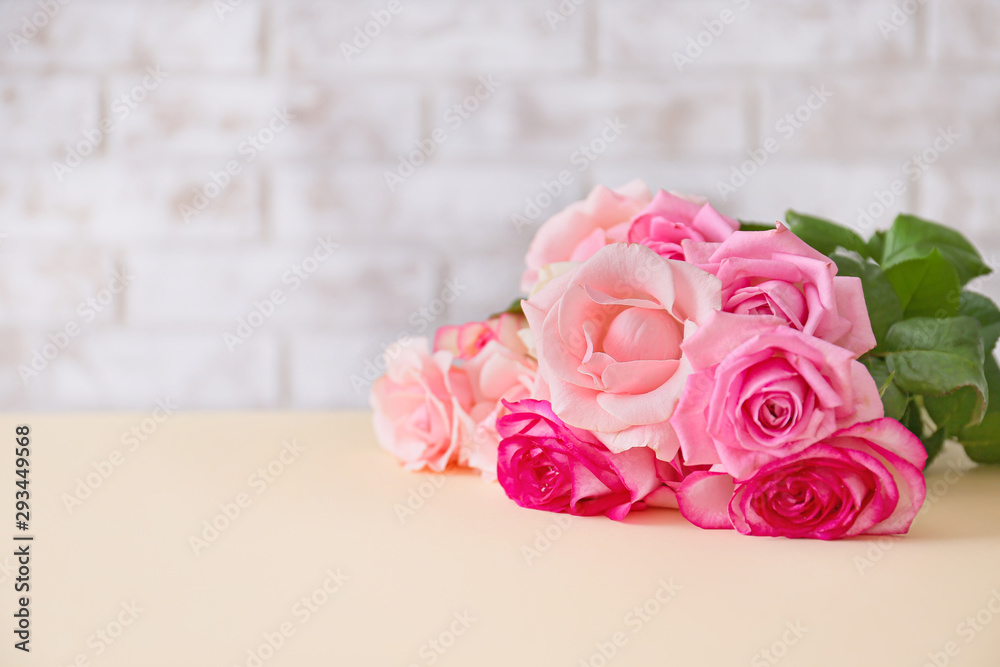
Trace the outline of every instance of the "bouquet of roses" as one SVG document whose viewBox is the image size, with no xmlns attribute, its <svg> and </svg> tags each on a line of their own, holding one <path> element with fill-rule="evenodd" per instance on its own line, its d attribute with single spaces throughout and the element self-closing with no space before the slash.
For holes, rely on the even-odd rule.
<svg viewBox="0 0 1000 667">
<path fill-rule="evenodd" d="M 599 187 L 543 224 L 530 245 L 521 287 L 530 296 L 485 321 L 439 328 L 433 341 L 405 337 L 386 351 L 386 374 L 374 383 L 371 396 L 377 440 L 412 470 L 475 467 L 522 507 L 622 519 L 632 510 L 653 506 L 678 508 L 689 521 L 702 528 L 731 528 L 745 534 L 833 539 L 865 534 L 906 533 L 925 498 L 924 468 L 948 439 L 960 441 L 976 462 L 1000 462 L 1000 398 L 1000 371 L 991 353 L 1000 335 L 1000 309 L 984 296 L 963 287 L 989 270 L 974 247 L 955 230 L 905 214 L 867 241 L 842 225 L 792 212 L 776 225 L 743 223 L 721 214 L 703 199 L 660 191 L 654 196 L 642 182 L 615 190 Z"/>
</svg>

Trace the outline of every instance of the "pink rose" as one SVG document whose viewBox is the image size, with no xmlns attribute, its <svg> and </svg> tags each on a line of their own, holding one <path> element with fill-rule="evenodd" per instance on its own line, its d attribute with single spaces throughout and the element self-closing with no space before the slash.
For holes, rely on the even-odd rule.
<svg viewBox="0 0 1000 667">
<path fill-rule="evenodd" d="M 691 367 L 680 345 L 720 304 L 720 289 L 717 279 L 687 263 L 664 259 L 643 245 L 621 243 L 603 247 L 577 268 L 554 279 L 523 304 L 538 354 L 541 396 L 549 395 L 555 413 L 569 425 L 594 432 L 612 451 L 620 452 L 632 447 L 651 446 L 664 461 L 672 459 L 680 446 L 668 421 L 682 392 Z"/>
<path fill-rule="evenodd" d="M 695 472 L 707 470 L 711 467 L 706 465 L 698 466 L 690 466 L 685 463 L 680 453 L 670 461 L 656 460 L 656 467 L 657 475 L 660 485 L 655 489 L 643 500 L 648 507 L 656 507 L 678 509 L 677 492 L 686 478 Z"/>
<path fill-rule="evenodd" d="M 555 415 L 548 401 L 524 400 L 507 406 L 511 413 L 499 419 L 498 428 L 502 438 L 499 449 L 498 480 L 508 496 L 522 507 L 585 516 L 603 514 L 620 521 L 635 507 L 642 507 L 641 500 L 657 486 L 654 452 L 646 448 L 638 448 L 617 454 L 611 452 L 589 433 L 568 426 Z"/>
<path fill-rule="evenodd" d="M 679 508 L 687 519 L 701 528 L 734 528 L 743 534 L 800 538 L 836 539 L 864 534 L 878 535 L 906 533 L 925 499 L 926 486 L 922 471 L 927 454 L 920 440 L 896 420 L 883 418 L 838 432 L 825 440 L 791 456 L 764 465 L 748 480 L 736 485 L 728 474 L 698 471 L 687 478 L 678 493 Z"/>
<path fill-rule="evenodd" d="M 490 341 L 497 340 L 503 345 L 513 350 L 524 352 L 524 347 L 518 337 L 518 331 L 528 325 L 523 316 L 512 313 L 503 313 L 484 322 L 471 322 L 460 325 L 448 325 L 438 328 L 434 338 L 434 351 L 446 350 L 459 360 L 467 360 L 472 358 Z"/>
<path fill-rule="evenodd" d="M 790 456 L 854 423 L 880 418 L 885 413 L 875 380 L 850 351 L 788 327 L 775 317 L 753 317 L 718 313 L 681 346 L 697 372 L 691 375 L 671 422 L 679 438 L 685 462 L 692 465 L 722 463 L 722 469 L 739 480 L 751 475 L 756 469 L 776 459 Z"/>
<path fill-rule="evenodd" d="M 595 187 L 586 199 L 572 204 L 542 224 L 532 241 L 526 256 L 527 268 L 522 276 L 521 289 L 527 294 L 538 281 L 540 268 L 550 264 L 568 261 L 580 262 L 589 258 L 600 248 L 608 244 L 625 241 L 631 221 L 653 197 L 643 182 L 636 180 L 614 191 L 602 186 Z"/>
<path fill-rule="evenodd" d="M 499 340 L 491 340 L 473 357 L 461 366 L 468 376 L 474 402 L 468 414 L 474 426 L 463 442 L 459 460 L 463 464 L 479 470 L 485 479 L 496 480 L 497 454 L 501 437 L 497 429 L 497 419 L 508 413 L 503 402 L 514 402 L 529 398 L 536 381 L 537 363 L 527 355 L 502 345 Z"/>
<path fill-rule="evenodd" d="M 473 406 L 473 396 L 468 377 L 464 371 L 452 365 L 452 355 L 446 351 L 430 354 L 426 338 L 415 338 L 406 343 L 398 343 L 398 356 L 388 361 L 386 374 L 373 383 L 370 397 L 376 435 L 380 445 L 400 459 L 408 470 L 430 469 L 439 472 L 457 461 L 460 446 L 468 428 L 467 411 Z"/>
<path fill-rule="evenodd" d="M 732 313 L 775 316 L 784 319 L 791 327 L 851 350 L 858 357 L 876 346 L 860 279 L 855 277 L 838 277 L 836 264 L 801 240 L 779 222 L 775 231 L 736 232 L 720 245 L 687 241 L 682 244 L 688 261 L 719 277 L 723 285 L 722 310 Z"/>
<path fill-rule="evenodd" d="M 632 222 L 628 232 L 628 241 L 646 245 L 665 258 L 681 260 L 686 259 L 681 242 L 687 239 L 702 242 L 723 242 L 740 227 L 738 221 L 720 214 L 704 199 L 674 194 L 661 189 L 652 201 Z"/>
</svg>

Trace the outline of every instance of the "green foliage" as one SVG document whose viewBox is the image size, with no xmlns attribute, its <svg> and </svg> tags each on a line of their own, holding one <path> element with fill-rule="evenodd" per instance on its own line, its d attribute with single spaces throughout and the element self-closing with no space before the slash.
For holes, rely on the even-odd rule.
<svg viewBox="0 0 1000 667">
<path fill-rule="evenodd" d="M 519 297 L 514 299 L 506 309 L 492 314 L 488 319 L 498 317 L 503 314 L 508 314 L 523 315 L 522 302 L 522 298 Z"/>
<path fill-rule="evenodd" d="M 880 347 L 884 345 L 885 338 L 892 325 L 902 320 L 904 316 L 903 305 L 894 287 L 877 264 L 862 258 L 859 254 L 838 250 L 830 256 L 838 266 L 838 275 L 856 277 L 861 280 L 873 330 Z"/>
<path fill-rule="evenodd" d="M 776 225 L 772 223 L 764 223 L 745 221 L 740 220 L 740 231 L 768 231 L 776 229 Z"/>
<path fill-rule="evenodd" d="M 880 263 L 885 270 L 902 263 L 915 259 L 926 257 L 936 251 L 944 257 L 958 273 L 962 286 L 974 278 L 991 272 L 974 246 L 958 232 L 950 228 L 909 215 L 899 215 L 885 237 L 883 255 Z"/>
<path fill-rule="evenodd" d="M 982 463 L 1000 463 L 1000 366 L 992 354 L 1000 338 L 1000 308 L 986 296 L 964 288 L 970 281 L 991 271 L 976 248 L 959 232 L 939 224 L 908 215 L 899 215 L 890 229 L 876 232 L 867 242 L 854 231 L 830 221 L 789 211 L 786 216 L 788 228 L 818 251 L 829 256 L 838 266 L 838 275 L 860 278 L 878 346 L 861 358 L 881 390 L 886 416 L 897 419 L 922 440 L 931 461 L 948 438 L 960 441 L 972 459 Z"/>
<path fill-rule="evenodd" d="M 841 248 L 858 253 L 863 256 L 868 256 L 868 250 L 866 242 L 855 232 L 838 224 L 819 218 L 800 214 L 790 209 L 786 214 L 786 222 L 791 231 L 821 253 L 828 255 L 832 254 L 837 248 Z"/>
</svg>

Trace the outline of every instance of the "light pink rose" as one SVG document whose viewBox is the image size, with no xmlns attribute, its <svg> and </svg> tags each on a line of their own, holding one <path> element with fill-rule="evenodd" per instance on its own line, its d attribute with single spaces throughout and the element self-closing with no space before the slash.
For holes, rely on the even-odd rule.
<svg viewBox="0 0 1000 667">
<path fill-rule="evenodd" d="M 680 440 L 685 462 L 690 465 L 722 463 L 722 470 L 741 480 L 775 459 L 790 456 L 852 424 L 882 417 L 884 412 L 877 385 L 867 369 L 848 350 L 785 326 L 779 318 L 743 316 L 717 312 L 682 347 L 696 372 L 691 375 L 671 422 Z"/>
<path fill-rule="evenodd" d="M 686 260 L 719 277 L 723 286 L 723 310 L 732 313 L 776 316 L 785 320 L 791 327 L 851 350 L 857 358 L 876 346 L 860 279 L 855 277 L 838 277 L 836 264 L 801 240 L 779 222 L 775 231 L 736 232 L 721 244 L 684 241 L 683 246 Z"/>
<path fill-rule="evenodd" d="M 896 420 L 885 418 L 858 424 L 791 456 L 768 463 L 744 483 L 735 483 L 729 474 L 713 472 L 696 472 L 687 477 L 678 492 L 678 501 L 682 515 L 701 528 L 734 528 L 743 534 L 800 538 L 836 539 L 865 534 L 878 535 L 907 533 L 925 498 L 926 484 L 922 471 L 927 455 L 921 441 Z"/>
<path fill-rule="evenodd" d="M 468 376 L 474 402 L 468 414 L 474 426 L 464 441 L 459 459 L 460 463 L 479 470 L 486 480 L 496 480 L 497 453 L 501 437 L 497 430 L 497 420 L 508 412 L 503 402 L 514 402 L 529 398 L 536 381 L 537 363 L 525 354 L 505 346 L 496 339 L 490 341 L 473 357 L 461 366 Z"/>
<path fill-rule="evenodd" d="M 522 276 L 521 289 L 528 294 L 539 279 L 538 272 L 544 266 L 558 262 L 586 260 L 600 248 L 608 244 L 625 241 L 632 220 L 653 197 L 642 181 L 637 180 L 615 190 L 600 186 L 595 187 L 586 199 L 572 204 L 542 224 L 532 241 L 525 259 L 527 268 Z"/>
<path fill-rule="evenodd" d="M 615 455 L 588 432 L 567 426 L 553 411 L 548 401 L 524 400 L 518 403 L 506 405 L 510 413 L 499 420 L 498 429 L 503 438 L 499 448 L 498 479 L 508 496 L 523 507 L 586 516 L 604 514 L 615 520 L 623 519 L 631 509 L 644 507 L 642 500 L 658 485 L 654 454 L 649 448 L 636 448 Z"/>
<path fill-rule="evenodd" d="M 376 436 L 380 445 L 400 459 L 408 470 L 428 469 L 439 472 L 457 462 L 461 443 L 468 433 L 470 424 L 467 412 L 473 407 L 473 392 L 466 372 L 452 365 L 452 354 L 444 351 L 431 355 L 426 338 L 415 338 L 405 343 L 398 343 L 393 352 L 399 352 L 395 357 L 390 353 L 386 374 L 373 383 L 370 397 Z"/>
<path fill-rule="evenodd" d="M 661 189 L 652 201 L 632 222 L 628 232 L 628 241 L 646 245 L 665 258 L 685 260 L 682 241 L 687 240 L 703 242 L 723 242 L 741 226 L 738 221 L 720 214 L 704 199 L 675 194 Z"/>
<path fill-rule="evenodd" d="M 488 342 L 496 340 L 513 351 L 526 352 L 517 332 L 528 325 L 522 315 L 514 313 L 504 313 L 483 322 L 471 322 L 460 325 L 448 325 L 440 327 L 434 335 L 434 351 L 447 350 L 458 360 L 463 361 L 473 358 Z"/>
<path fill-rule="evenodd" d="M 549 396 L 555 413 L 569 425 L 594 432 L 612 451 L 619 452 L 633 447 L 651 446 L 664 461 L 672 459 L 680 447 L 669 421 L 691 368 L 680 345 L 720 306 L 719 280 L 687 263 L 664 259 L 643 245 L 621 243 L 603 247 L 573 271 L 559 276 L 523 304 L 538 354 L 540 387 L 535 396 Z"/>
</svg>

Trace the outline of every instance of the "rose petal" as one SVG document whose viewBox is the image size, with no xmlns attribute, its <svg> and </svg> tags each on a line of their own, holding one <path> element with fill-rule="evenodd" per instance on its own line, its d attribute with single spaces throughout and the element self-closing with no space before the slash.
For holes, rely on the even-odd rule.
<svg viewBox="0 0 1000 667">
<path fill-rule="evenodd" d="M 677 502 L 682 515 L 693 524 L 701 528 L 710 529 L 733 529 L 728 508 L 734 493 L 735 485 L 731 477 L 723 473 L 695 472 L 688 476 L 677 491 Z"/>
</svg>

